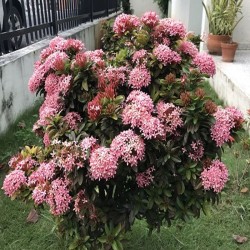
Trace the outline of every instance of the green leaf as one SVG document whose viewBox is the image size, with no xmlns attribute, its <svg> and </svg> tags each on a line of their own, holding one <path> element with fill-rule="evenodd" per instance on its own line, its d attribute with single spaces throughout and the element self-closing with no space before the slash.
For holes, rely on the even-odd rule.
<svg viewBox="0 0 250 250">
<path fill-rule="evenodd" d="M 185 190 L 185 186 L 183 182 L 181 181 L 182 182 L 178 182 L 176 186 L 177 188 L 177 192 L 179 195 L 183 194 Z"/>
<path fill-rule="evenodd" d="M 186 176 L 187 180 L 190 180 L 191 178 L 191 171 L 189 170 L 186 171 Z"/>
<path fill-rule="evenodd" d="M 83 90 L 88 91 L 88 85 L 86 77 L 82 82 L 82 89 L 85 89 Z"/>
<path fill-rule="evenodd" d="M 176 200 L 178 206 L 183 210 L 185 209 L 185 208 L 182 202 L 179 198 L 178 196 Z"/>
<path fill-rule="evenodd" d="M 98 241 L 102 243 L 103 244 L 107 242 L 107 237 L 106 236 L 102 236 L 98 238 Z"/>
<path fill-rule="evenodd" d="M 114 236 L 117 236 L 120 232 L 122 228 L 120 222 L 115 229 L 113 231 Z"/>
</svg>

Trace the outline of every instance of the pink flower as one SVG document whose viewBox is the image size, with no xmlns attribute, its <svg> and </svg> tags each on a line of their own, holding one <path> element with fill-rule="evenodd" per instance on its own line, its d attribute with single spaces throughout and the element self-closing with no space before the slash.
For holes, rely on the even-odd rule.
<svg viewBox="0 0 250 250">
<path fill-rule="evenodd" d="M 63 47 L 63 50 L 68 51 L 74 50 L 73 51 L 74 53 L 78 53 L 77 52 L 85 50 L 85 46 L 84 45 L 80 40 L 74 39 L 67 39 L 64 43 L 62 47 Z"/>
<path fill-rule="evenodd" d="M 64 96 L 65 95 L 69 92 L 71 85 L 72 75 L 64 75 L 64 74 L 60 76 L 59 80 L 60 94 L 61 92 Z"/>
<path fill-rule="evenodd" d="M 199 53 L 197 48 L 192 42 L 188 41 L 183 41 L 180 43 L 179 50 L 183 53 L 189 55 L 193 58 L 195 58 L 195 56 Z"/>
<path fill-rule="evenodd" d="M 144 66 L 138 66 L 134 68 L 130 73 L 128 81 L 128 85 L 135 89 L 139 89 L 143 87 L 147 87 L 151 82 L 151 78 L 150 71 Z"/>
<path fill-rule="evenodd" d="M 143 120 L 147 119 L 147 118 L 152 112 L 154 108 L 153 102 L 149 95 L 143 92 L 138 90 L 133 90 L 129 95 L 126 100 L 127 103 L 124 108 L 122 112 L 122 120 L 125 125 L 129 124 L 133 127 L 132 128 L 141 126 Z"/>
<path fill-rule="evenodd" d="M 181 62 L 181 58 L 179 54 L 176 52 L 172 50 L 166 45 L 160 44 L 153 50 L 153 53 L 160 62 L 165 66 L 169 64 L 175 63 L 179 63 Z"/>
<path fill-rule="evenodd" d="M 89 201 L 85 194 L 85 190 L 81 190 L 77 195 L 77 196 L 75 200 L 74 206 L 74 210 L 79 217 L 80 218 L 84 218 L 84 217 L 81 212 L 82 212 L 82 210 L 86 207 L 87 209 L 87 206 L 89 202 Z"/>
<path fill-rule="evenodd" d="M 47 95 L 52 95 L 60 92 L 59 80 L 60 78 L 59 76 L 53 73 L 52 73 L 48 75 L 45 80 L 45 88 L 44 86 L 46 93 L 47 91 Z"/>
<path fill-rule="evenodd" d="M 79 113 L 75 112 L 69 112 L 69 114 L 68 112 L 64 118 L 64 120 L 68 125 L 71 130 L 74 130 L 78 128 L 78 124 L 82 121 L 82 119 Z"/>
<path fill-rule="evenodd" d="M 68 55 L 64 52 L 55 52 L 53 55 L 53 63 L 51 60 L 52 65 L 51 66 L 54 70 L 59 71 L 63 71 L 65 69 L 65 65 L 66 63 L 69 59 Z M 48 63 L 47 61 L 48 59 L 44 62 L 47 63 Z M 51 57 L 52 58 L 50 55 L 49 58 Z"/>
<path fill-rule="evenodd" d="M 53 116 L 58 113 L 63 108 L 63 104 L 61 99 L 58 94 L 53 94 L 55 95 L 47 96 L 46 97 L 46 98 L 39 110 L 39 119 L 37 123 L 37 125 L 44 126 L 48 124 L 49 124 L 48 118 L 52 117 Z"/>
<path fill-rule="evenodd" d="M 164 103 L 163 101 L 159 101 L 156 107 L 156 108 L 158 115 L 158 117 L 160 120 L 164 125 L 165 131 L 170 133 L 173 134 L 175 133 L 178 127 L 182 127 L 183 126 L 183 122 L 181 117 L 182 111 L 182 109 L 178 107 L 171 103 Z"/>
<path fill-rule="evenodd" d="M 198 161 L 203 157 L 204 153 L 204 148 L 203 143 L 199 140 L 195 141 L 194 140 L 191 144 L 191 150 L 188 155 L 189 158 L 195 161 Z"/>
<path fill-rule="evenodd" d="M 130 31 L 132 30 L 140 25 L 140 21 L 138 17 L 134 15 L 120 14 L 115 20 L 113 27 L 114 32 L 120 36 L 122 36 L 126 31 Z"/>
<path fill-rule="evenodd" d="M 215 123 L 211 128 L 211 136 L 214 141 L 215 141 L 217 146 L 220 147 L 224 144 L 222 143 L 228 142 L 232 140 L 231 134 L 231 130 L 236 126 L 240 126 L 243 121 L 244 120 L 243 115 L 240 111 L 233 107 L 229 107 L 225 109 L 219 108 L 218 109 L 214 115 L 215 119 Z"/>
<path fill-rule="evenodd" d="M 38 163 L 37 161 L 31 158 L 31 156 L 29 156 L 25 158 L 17 156 L 14 156 L 9 162 L 9 166 L 14 169 L 19 170 L 26 171 L 24 172 L 34 169 L 36 166 L 37 168 Z"/>
<path fill-rule="evenodd" d="M 136 174 L 136 180 L 138 187 L 143 188 L 149 186 L 152 182 L 154 178 L 155 177 L 151 174 L 155 171 L 155 169 L 153 165 L 152 167 L 148 168 L 145 172 L 139 173 Z"/>
<path fill-rule="evenodd" d="M 132 130 L 128 130 L 122 132 L 114 138 L 110 146 L 111 154 L 113 154 L 117 159 L 117 160 L 121 157 L 124 162 L 128 164 L 126 165 L 131 165 L 132 167 L 137 166 L 138 162 L 142 160 L 144 156 L 145 150 L 145 144 L 142 138 L 134 133 Z"/>
<path fill-rule="evenodd" d="M 66 41 L 64 38 L 57 36 L 51 40 L 49 44 L 50 49 L 52 49 L 54 51 L 58 51 L 63 50 L 64 45 Z"/>
<path fill-rule="evenodd" d="M 95 138 L 91 136 L 92 137 L 87 137 L 82 140 L 80 144 L 82 149 L 84 150 L 88 150 L 89 149 L 95 145 L 96 145 L 97 141 L 97 139 L 95 139 Z"/>
<path fill-rule="evenodd" d="M 33 199 L 35 204 L 38 205 L 39 205 L 46 201 L 46 197 L 47 193 L 45 188 L 45 184 L 44 186 L 42 185 L 38 185 L 40 186 L 36 186 L 33 191 L 32 194 L 32 199 Z"/>
<path fill-rule="evenodd" d="M 37 62 L 40 63 L 46 60 L 47 57 L 51 55 L 51 54 L 55 52 L 52 48 L 48 47 L 44 49 L 41 51 L 40 57 L 40 61 Z"/>
<path fill-rule="evenodd" d="M 115 88 L 120 84 L 124 84 L 126 80 L 126 74 L 128 70 L 127 67 L 117 67 L 119 68 L 109 66 L 108 68 L 102 69 L 98 71 L 98 87 L 101 91 L 105 91 L 105 89 L 107 86 L 111 86 L 114 88 Z"/>
<path fill-rule="evenodd" d="M 44 64 L 40 64 L 42 65 L 38 66 L 34 72 L 29 80 L 28 86 L 30 91 L 33 93 L 37 91 L 42 85 L 45 78 L 45 73 L 47 73 L 47 70 Z"/>
<path fill-rule="evenodd" d="M 45 162 L 41 163 L 37 170 L 35 171 L 29 176 L 28 181 L 28 186 L 35 186 L 39 184 L 43 184 L 47 181 L 52 179 L 54 177 L 55 173 L 56 164 L 55 163 L 52 159 L 51 161 L 47 163 Z"/>
<path fill-rule="evenodd" d="M 87 57 L 85 53 L 84 52 L 80 52 L 76 54 L 75 59 L 77 65 L 81 68 L 85 67 L 85 66 L 87 62 Z"/>
<path fill-rule="evenodd" d="M 170 18 L 165 18 L 160 20 L 160 24 L 163 25 L 166 30 L 164 31 L 166 32 L 168 36 L 182 38 L 184 38 L 186 34 L 186 30 L 183 23 L 174 19 Z"/>
<path fill-rule="evenodd" d="M 141 107 L 140 105 L 134 103 L 132 104 L 127 104 L 124 108 L 122 112 L 122 120 L 123 124 L 128 125 L 128 124 L 131 125 L 132 128 L 139 127 L 141 126 L 142 122 L 142 120 L 144 120 L 148 117 L 149 113 L 145 107 Z"/>
<path fill-rule="evenodd" d="M 201 72 L 210 75 L 208 76 L 212 76 L 216 73 L 215 64 L 213 60 L 212 56 L 211 56 L 204 52 L 200 53 L 198 53 L 193 60 L 193 64 L 199 68 Z"/>
<path fill-rule="evenodd" d="M 101 147 L 99 147 L 92 152 L 90 156 L 90 169 L 89 169 L 91 176 L 94 180 L 98 180 L 103 179 L 107 180 L 114 177 L 116 173 L 117 167 L 117 160 L 115 156 L 111 153 L 109 148 Z"/>
<path fill-rule="evenodd" d="M 157 117 L 154 117 L 150 115 L 143 117 L 142 122 L 140 126 L 140 130 L 143 136 L 147 139 L 165 139 L 166 135 L 166 133 L 164 127 L 164 126 Z"/>
<path fill-rule="evenodd" d="M 134 104 L 138 106 L 138 107 L 145 108 L 145 110 L 149 113 L 153 112 L 154 106 L 153 102 L 150 96 L 147 94 L 139 90 L 134 90 L 133 92 L 132 90 L 126 100 L 126 103 L 130 104 Z"/>
<path fill-rule="evenodd" d="M 147 51 L 143 49 L 137 51 L 133 54 L 132 61 L 133 63 L 140 64 L 140 63 L 145 64 L 147 61 Z"/>
<path fill-rule="evenodd" d="M 46 200 L 48 204 L 50 207 L 50 211 L 53 215 L 57 216 L 65 214 L 70 208 L 70 206 L 69 206 L 72 200 L 72 198 L 69 194 L 69 192 L 66 181 L 62 179 L 59 178 L 51 182 L 51 186 L 49 192 L 48 191 L 48 196 Z"/>
<path fill-rule="evenodd" d="M 10 172 L 5 178 L 2 189 L 5 191 L 5 194 L 11 197 L 12 196 L 19 190 L 27 185 L 27 179 L 25 175 L 24 171 L 20 170 L 15 170 L 11 172 Z"/>
<path fill-rule="evenodd" d="M 154 12 L 150 11 L 151 12 L 145 12 L 141 18 L 142 23 L 143 23 L 151 28 L 152 28 L 158 24 L 159 20 L 159 19 L 158 15 Z"/>
<path fill-rule="evenodd" d="M 45 133 L 43 138 L 43 142 L 46 148 L 47 147 L 49 146 L 51 142 L 50 141 L 49 134 L 47 133 Z"/>
<path fill-rule="evenodd" d="M 202 172 L 201 174 L 202 184 L 205 190 L 213 189 L 214 192 L 219 193 L 224 187 L 228 179 L 228 171 L 225 165 L 226 164 L 224 164 L 218 160 L 213 160 L 211 165 L 209 168 L 205 168 Z"/>
</svg>

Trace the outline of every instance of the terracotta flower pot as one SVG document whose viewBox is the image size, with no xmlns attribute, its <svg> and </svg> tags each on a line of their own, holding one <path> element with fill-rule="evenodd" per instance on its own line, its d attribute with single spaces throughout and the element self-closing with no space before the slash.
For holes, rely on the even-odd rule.
<svg viewBox="0 0 250 250">
<path fill-rule="evenodd" d="M 221 42 L 228 43 L 231 41 L 231 36 L 227 35 L 215 35 L 209 34 L 208 36 L 206 45 L 208 50 L 210 54 L 214 54 L 221 55 Z"/>
<path fill-rule="evenodd" d="M 234 42 L 228 43 L 223 43 L 222 41 L 221 45 L 222 51 L 222 61 L 226 62 L 230 62 L 234 61 L 234 58 L 236 50 L 238 46 L 238 43 Z"/>
</svg>

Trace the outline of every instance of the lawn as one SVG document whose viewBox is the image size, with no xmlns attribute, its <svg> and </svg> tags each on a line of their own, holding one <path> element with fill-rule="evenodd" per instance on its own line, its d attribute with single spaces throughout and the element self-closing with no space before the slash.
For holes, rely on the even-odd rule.
<svg viewBox="0 0 250 250">
<path fill-rule="evenodd" d="M 179 221 L 175 221 L 171 227 L 163 226 L 160 233 L 154 232 L 149 238 L 146 225 L 144 221 L 137 221 L 133 227 L 133 231 L 129 233 L 126 243 L 124 245 L 125 249 L 138 250 L 165 250 L 186 249 L 184 250 L 206 249 L 217 250 L 250 249 L 250 204 L 249 193 L 246 188 L 250 188 L 250 155 L 248 134 L 243 132 L 240 136 L 241 140 L 233 145 L 232 149 L 226 148 L 223 156 L 223 160 L 230 169 L 230 180 L 226 188 L 223 192 L 220 204 L 211 207 L 208 216 L 203 215 L 198 219 L 191 219 L 187 222 Z M 0 194 L 0 249 L 36 250 L 51 249 L 56 250 L 65 248 L 63 244 L 57 236 L 52 230 L 53 226 L 53 221 L 49 214 L 45 211 L 40 216 L 40 218 L 36 224 L 27 223 L 26 219 L 32 206 L 18 201 L 12 201 L 4 195 L 1 189 Z M 6 134 L 0 136 L 0 161 L 1 165 L 0 172 L 0 185 L 2 186 L 3 179 L 7 171 L 6 164 L 10 156 L 16 152 L 24 145 L 30 145 L 42 142 L 31 132 L 33 123 L 37 120 L 38 103 L 36 107 L 26 112 L 24 116 L 20 117 L 17 122 L 10 127 Z M 240 244 L 234 240 L 233 235 L 244 236 L 248 238 L 247 242 Z M 205 90 L 214 96 L 212 90 L 207 86 Z"/>
</svg>

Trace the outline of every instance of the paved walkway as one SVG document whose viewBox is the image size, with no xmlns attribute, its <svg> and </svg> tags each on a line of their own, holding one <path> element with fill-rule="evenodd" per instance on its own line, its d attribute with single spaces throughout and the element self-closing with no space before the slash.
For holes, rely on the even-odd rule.
<svg viewBox="0 0 250 250">
<path fill-rule="evenodd" d="M 246 115 L 248 109 L 250 109 L 250 50 L 236 50 L 235 61 L 231 63 L 223 62 L 222 63 L 221 56 L 213 56 L 216 63 L 216 74 L 211 81 L 211 85 L 213 86 L 215 90 L 218 94 L 220 98 L 224 100 L 225 104 L 234 106 L 238 108 Z"/>
</svg>

